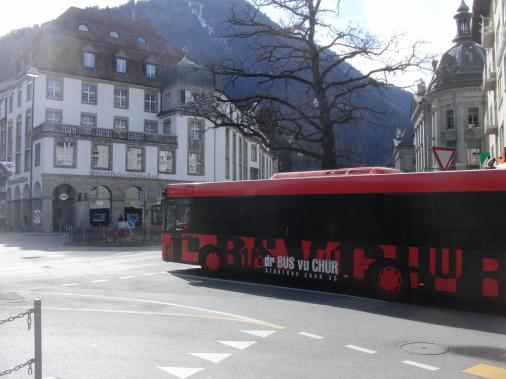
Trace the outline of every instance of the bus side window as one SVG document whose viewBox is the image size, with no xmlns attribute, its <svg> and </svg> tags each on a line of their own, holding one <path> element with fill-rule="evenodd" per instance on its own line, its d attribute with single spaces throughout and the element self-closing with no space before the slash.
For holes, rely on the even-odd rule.
<svg viewBox="0 0 506 379">
<path fill-rule="evenodd" d="M 184 231 L 188 230 L 191 226 L 191 212 L 190 203 L 188 199 L 182 199 L 177 201 L 176 205 L 175 218 L 175 230 L 180 231 Z"/>
<path fill-rule="evenodd" d="M 174 230 L 175 228 L 176 212 L 176 208 L 174 202 L 170 200 L 164 200 L 162 201 L 163 213 L 163 226 L 165 231 Z"/>
<path fill-rule="evenodd" d="M 501 251 L 502 259 L 506 258 L 504 251 L 506 250 L 506 225 L 505 221 L 506 209 L 506 193 L 483 193 L 483 202 L 481 223 L 484 227 L 483 232 L 484 248 L 488 251 Z"/>
</svg>

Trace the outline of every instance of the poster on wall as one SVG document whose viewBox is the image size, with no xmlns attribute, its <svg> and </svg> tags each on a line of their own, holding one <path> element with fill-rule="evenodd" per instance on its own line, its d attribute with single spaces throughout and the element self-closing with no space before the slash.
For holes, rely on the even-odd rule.
<svg viewBox="0 0 506 379">
<path fill-rule="evenodd" d="M 93 226 L 104 226 L 109 224 L 109 209 L 91 209 L 90 212 L 90 224 Z"/>
</svg>

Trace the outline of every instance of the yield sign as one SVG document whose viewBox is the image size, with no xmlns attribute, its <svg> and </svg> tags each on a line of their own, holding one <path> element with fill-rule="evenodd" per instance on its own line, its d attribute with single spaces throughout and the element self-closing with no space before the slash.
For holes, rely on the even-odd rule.
<svg viewBox="0 0 506 379">
<path fill-rule="evenodd" d="M 448 168 L 454 157 L 456 148 L 437 147 L 433 147 L 432 150 L 435 156 L 439 166 L 442 171 L 446 171 Z"/>
</svg>

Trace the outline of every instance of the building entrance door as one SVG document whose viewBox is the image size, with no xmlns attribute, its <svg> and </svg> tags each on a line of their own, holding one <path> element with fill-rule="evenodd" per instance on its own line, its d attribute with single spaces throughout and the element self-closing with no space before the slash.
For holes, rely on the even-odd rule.
<svg viewBox="0 0 506 379">
<path fill-rule="evenodd" d="M 56 232 L 63 232 L 70 231 L 75 224 L 76 208 L 76 194 L 75 190 L 71 185 L 65 184 L 61 184 L 54 190 L 53 197 L 53 230 Z"/>
</svg>

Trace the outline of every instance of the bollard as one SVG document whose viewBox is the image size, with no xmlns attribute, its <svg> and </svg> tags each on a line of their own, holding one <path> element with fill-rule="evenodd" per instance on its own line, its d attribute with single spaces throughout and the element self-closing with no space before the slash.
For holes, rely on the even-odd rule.
<svg viewBox="0 0 506 379">
<path fill-rule="evenodd" d="M 42 379 L 42 339 L 41 334 L 42 336 L 41 329 L 41 300 L 37 298 L 34 302 L 34 341 L 35 365 L 34 369 L 35 379 Z"/>
</svg>

